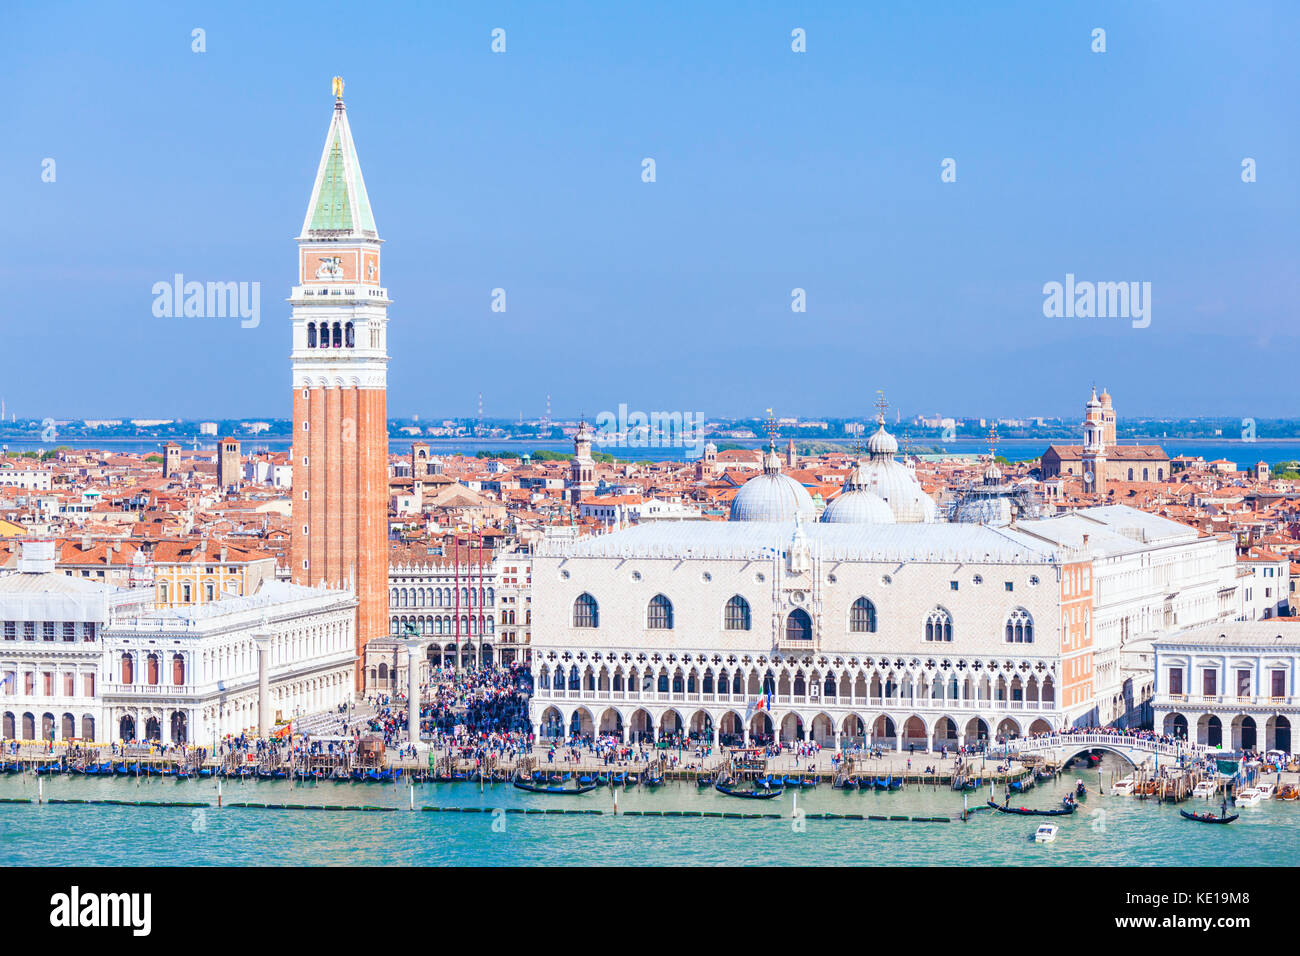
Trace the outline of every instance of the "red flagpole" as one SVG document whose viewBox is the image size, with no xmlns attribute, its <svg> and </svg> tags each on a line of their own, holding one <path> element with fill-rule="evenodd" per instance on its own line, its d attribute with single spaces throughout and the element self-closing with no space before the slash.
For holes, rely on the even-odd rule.
<svg viewBox="0 0 1300 956">
<path fill-rule="evenodd" d="M 454 590 L 455 612 L 454 624 L 455 644 L 454 674 L 459 674 L 460 658 L 459 638 L 460 634 L 459 603 L 459 542 L 458 535 L 453 529 L 453 536 L 455 555 L 455 586 Z"/>
<path fill-rule="evenodd" d="M 485 622 L 484 618 L 485 594 L 483 584 L 483 535 L 480 529 L 479 536 L 479 620 L 478 624 L 479 638 L 479 646 L 478 663 L 480 668 L 484 666 L 483 654 Z"/>
</svg>

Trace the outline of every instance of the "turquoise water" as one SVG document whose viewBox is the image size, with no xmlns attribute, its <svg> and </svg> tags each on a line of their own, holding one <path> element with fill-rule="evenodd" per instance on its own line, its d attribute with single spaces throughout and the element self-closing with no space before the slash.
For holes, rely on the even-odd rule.
<svg viewBox="0 0 1300 956">
<path fill-rule="evenodd" d="M 1112 865 L 1117 866 L 1294 865 L 1300 826 L 1300 802 L 1271 801 L 1241 812 L 1241 820 L 1228 826 L 1208 826 L 1182 820 L 1176 806 L 1096 793 L 1096 771 L 1070 774 L 1012 801 L 1014 805 L 1050 808 L 1083 777 L 1091 790 L 1082 813 L 1051 820 L 1062 828 L 1054 845 L 1034 845 L 1030 835 L 1043 819 L 979 812 L 968 822 L 930 823 L 806 819 L 793 826 L 791 793 L 771 801 L 742 801 L 678 782 L 656 790 L 619 790 L 619 810 L 686 810 L 781 813 L 784 819 L 653 818 L 604 815 L 546 815 L 409 812 L 409 786 L 323 782 L 298 786 L 284 780 L 223 784 L 223 802 L 382 805 L 400 809 L 381 813 L 216 808 L 216 782 L 46 777 L 44 798 L 210 801 L 208 809 L 0 803 L 0 865 L 784 865 Z M 890 794 L 835 791 L 824 785 L 798 796 L 801 811 L 959 817 L 963 796 L 946 789 L 912 789 Z M 489 808 L 542 807 L 613 809 L 609 789 L 572 797 L 535 796 L 505 785 L 417 784 L 416 805 Z M 0 797 L 36 796 L 35 778 L 0 777 Z M 984 805 L 988 789 L 967 795 L 971 806 Z M 1188 801 L 1182 807 L 1204 809 L 1205 801 Z"/>
</svg>

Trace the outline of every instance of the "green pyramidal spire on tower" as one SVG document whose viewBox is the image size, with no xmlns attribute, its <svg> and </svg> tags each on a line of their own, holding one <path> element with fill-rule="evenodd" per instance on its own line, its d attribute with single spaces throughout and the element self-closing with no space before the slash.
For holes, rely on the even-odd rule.
<svg viewBox="0 0 1300 956">
<path fill-rule="evenodd" d="M 377 232 L 343 101 L 341 82 L 335 85 L 336 99 L 332 119 L 300 238 L 378 238 Z"/>
</svg>

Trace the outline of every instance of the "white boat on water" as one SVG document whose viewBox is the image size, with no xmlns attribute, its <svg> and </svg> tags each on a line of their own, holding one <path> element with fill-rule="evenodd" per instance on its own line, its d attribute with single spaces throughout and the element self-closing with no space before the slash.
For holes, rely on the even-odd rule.
<svg viewBox="0 0 1300 956">
<path fill-rule="evenodd" d="M 1276 784 L 1272 783 L 1261 783 L 1255 788 L 1259 791 L 1261 800 L 1268 800 L 1274 797 L 1276 788 Z"/>
<path fill-rule="evenodd" d="M 1119 795 L 1131 795 L 1134 791 L 1136 783 L 1132 777 L 1127 777 L 1112 783 L 1111 788 L 1112 792 Z"/>
<path fill-rule="evenodd" d="M 1050 824 L 1042 824 L 1036 830 L 1034 836 L 1035 843 L 1049 843 L 1055 841 L 1059 829 L 1056 825 Z"/>
<path fill-rule="evenodd" d="M 1236 792 L 1234 796 L 1235 804 L 1239 807 L 1257 807 L 1263 796 L 1258 788 L 1247 787 Z"/>
<path fill-rule="evenodd" d="M 1217 790 L 1217 784 L 1212 781 L 1201 781 L 1195 785 L 1192 794 L 1193 798 L 1203 798 L 1208 799 L 1214 796 Z"/>
</svg>

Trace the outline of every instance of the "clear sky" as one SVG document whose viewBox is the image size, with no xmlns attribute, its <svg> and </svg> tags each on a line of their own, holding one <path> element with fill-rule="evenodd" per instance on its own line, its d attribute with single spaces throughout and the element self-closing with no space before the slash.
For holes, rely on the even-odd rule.
<svg viewBox="0 0 1300 956">
<path fill-rule="evenodd" d="M 878 387 L 906 414 L 1078 415 L 1089 384 L 1108 386 L 1123 414 L 1300 416 L 1291 369 L 1297 346 L 1300 135 L 1300 3 L 1119 2 L 349 4 L 11 4 L 0 39 L 0 196 L 9 225 L 0 241 L 0 393 L 21 417 L 286 417 L 290 411 L 288 292 L 295 279 L 296 245 L 332 108 L 330 76 L 344 75 L 348 112 L 384 249 L 390 307 L 390 415 L 473 416 L 481 390 L 486 416 L 540 416 L 549 392 L 556 417 L 618 409 L 702 411 L 707 417 L 753 414 L 868 415 Z M 261 326 L 245 330 L 236 319 L 154 318 L 151 286 L 180 272 L 189 280 L 261 282 Z M 1078 280 L 1151 282 L 1151 323 L 1043 316 L 1044 282 Z M 806 289 L 807 312 L 791 312 L 791 289 Z M 506 30 L 506 53 L 492 53 L 492 29 Z M 1257 182 L 1242 183 L 1243 158 L 1256 160 Z M 940 182 L 944 159 L 956 160 L 956 183 Z M 656 183 L 642 182 L 643 158 L 656 160 Z M 506 313 L 490 311 L 496 287 L 506 289 Z M 793 29 L 806 30 L 806 53 L 791 51 Z M 192 29 L 205 30 L 206 53 L 192 52 Z M 1105 29 L 1106 52 L 1092 52 L 1096 27 Z M 44 159 L 55 159 L 55 182 L 42 182 Z"/>
</svg>

